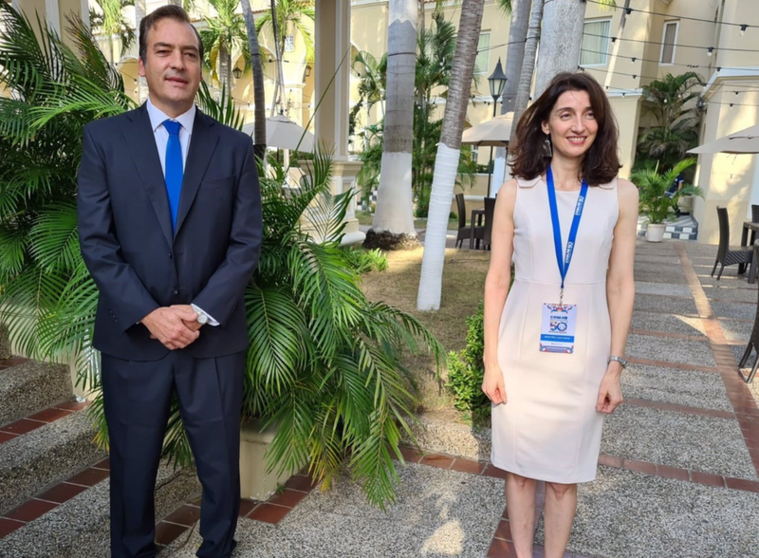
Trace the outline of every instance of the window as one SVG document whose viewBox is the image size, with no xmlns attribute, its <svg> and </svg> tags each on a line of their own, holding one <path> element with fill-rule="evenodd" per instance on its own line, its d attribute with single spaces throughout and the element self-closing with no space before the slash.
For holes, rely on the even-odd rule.
<svg viewBox="0 0 759 558">
<path fill-rule="evenodd" d="M 288 52 L 292 52 L 295 50 L 294 43 L 294 35 L 290 34 L 289 34 L 285 36 L 284 47 L 284 51 L 290 53 Z"/>
<path fill-rule="evenodd" d="M 669 65 L 674 64 L 675 56 L 675 48 L 678 31 L 678 21 L 665 22 L 662 37 L 662 46 L 660 60 L 661 64 Z"/>
<path fill-rule="evenodd" d="M 475 69 L 474 73 L 477 75 L 481 75 L 487 73 L 489 68 L 490 42 L 490 32 L 480 33 L 477 55 L 475 63 Z"/>
<path fill-rule="evenodd" d="M 584 22 L 584 31 L 580 61 L 581 66 L 606 65 L 608 61 L 608 56 L 610 48 L 610 36 L 611 20 L 608 19 L 604 20 L 593 20 Z"/>
</svg>

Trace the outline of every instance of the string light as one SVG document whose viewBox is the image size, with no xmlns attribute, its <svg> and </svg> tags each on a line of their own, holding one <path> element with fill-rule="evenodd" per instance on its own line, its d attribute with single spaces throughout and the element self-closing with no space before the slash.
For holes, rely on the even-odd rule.
<svg viewBox="0 0 759 558">
<path fill-rule="evenodd" d="M 740 29 L 740 35 L 743 36 L 744 36 L 748 26 L 747 24 L 741 24 Z"/>
<path fill-rule="evenodd" d="M 707 48 L 707 54 L 710 58 L 713 55 L 714 47 L 711 46 Z"/>
<path fill-rule="evenodd" d="M 618 40 L 635 43 L 660 46 L 665 45 L 680 48 L 703 49 L 704 45 L 691 45 L 672 43 L 664 43 L 655 41 L 635 39 L 620 37 L 612 37 L 608 35 L 584 32 L 583 36 L 598 37 L 611 40 L 612 43 Z M 723 47 L 719 47 L 719 50 L 723 51 L 738 52 L 748 52 L 755 53 L 759 52 L 759 49 L 731 48 Z M 708 47 L 713 50 L 716 47 Z"/>
<path fill-rule="evenodd" d="M 688 16 L 669 13 L 665 13 L 653 11 L 649 11 L 636 8 L 634 11 L 644 14 L 663 16 L 668 18 L 672 18 L 715 24 L 714 20 L 707 19 Z M 614 5 L 609 6 L 606 2 L 602 2 L 598 0 L 583 0 L 591 3 L 601 5 L 607 8 L 617 9 L 625 11 L 627 15 L 630 15 L 633 10 L 633 8 Z M 742 35 L 749 26 L 748 24 L 729 22 L 722 21 L 719 25 L 738 27 L 741 29 L 741 33 Z"/>
</svg>

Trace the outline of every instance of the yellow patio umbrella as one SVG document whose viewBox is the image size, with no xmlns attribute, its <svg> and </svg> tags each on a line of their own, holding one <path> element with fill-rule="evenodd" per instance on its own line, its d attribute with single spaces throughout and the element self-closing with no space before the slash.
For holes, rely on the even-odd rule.
<svg viewBox="0 0 759 558">
<path fill-rule="evenodd" d="M 513 121 L 513 111 L 502 115 L 496 116 L 489 120 L 465 130 L 462 135 L 462 144 L 482 146 L 491 146 L 490 159 L 492 163 L 492 147 L 508 147 Z M 492 176 L 492 168 L 490 168 L 488 176 L 488 198 L 490 195 L 490 188 Z"/>
</svg>

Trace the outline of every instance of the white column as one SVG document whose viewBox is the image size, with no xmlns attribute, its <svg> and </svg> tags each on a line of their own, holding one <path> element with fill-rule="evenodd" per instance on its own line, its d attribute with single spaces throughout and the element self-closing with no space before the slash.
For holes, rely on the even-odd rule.
<svg viewBox="0 0 759 558">
<path fill-rule="evenodd" d="M 336 159 L 346 159 L 348 153 L 349 105 L 350 41 L 350 1 L 316 0 L 315 61 L 315 98 L 316 104 L 324 96 L 316 112 L 315 123 L 317 141 L 334 147 Z"/>
<path fill-rule="evenodd" d="M 315 9 L 316 17 L 315 28 L 315 103 L 317 103 L 315 118 L 315 137 L 318 145 L 323 143 L 327 149 L 334 148 L 335 163 L 333 167 L 332 186 L 332 194 L 339 194 L 354 187 L 356 176 L 362 166 L 360 162 L 348 160 L 349 103 L 350 55 L 350 2 L 346 0 L 316 0 Z M 349 207 L 346 217 L 344 244 L 361 243 L 366 236 L 359 229 L 358 222 L 355 216 L 355 198 Z"/>
<path fill-rule="evenodd" d="M 53 29 L 60 37 L 61 33 L 60 16 L 59 9 L 58 0 L 45 0 L 46 16 L 46 20 L 51 29 Z"/>
<path fill-rule="evenodd" d="M 80 0 L 80 16 L 82 21 L 86 27 L 90 28 L 89 4 L 89 0 Z"/>
</svg>

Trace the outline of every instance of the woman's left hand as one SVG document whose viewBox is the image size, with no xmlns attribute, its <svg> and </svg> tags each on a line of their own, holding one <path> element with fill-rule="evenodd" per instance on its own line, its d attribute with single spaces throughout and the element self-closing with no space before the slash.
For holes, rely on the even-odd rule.
<svg viewBox="0 0 759 558">
<path fill-rule="evenodd" d="M 620 367 L 618 363 L 612 362 L 609 365 L 600 385 L 596 409 L 599 413 L 610 414 L 623 402 L 620 380 L 620 375 L 621 369 L 617 371 L 615 367 Z"/>
</svg>

